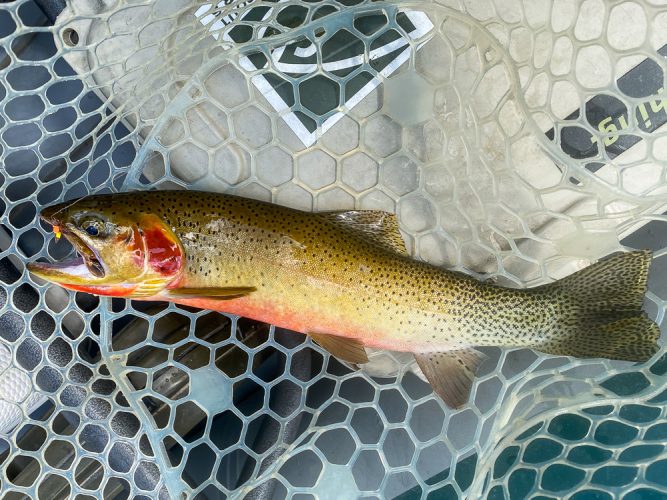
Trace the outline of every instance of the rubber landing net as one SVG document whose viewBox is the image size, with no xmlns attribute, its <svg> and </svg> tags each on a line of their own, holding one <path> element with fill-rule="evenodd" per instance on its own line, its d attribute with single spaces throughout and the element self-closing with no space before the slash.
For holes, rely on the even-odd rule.
<svg viewBox="0 0 667 500">
<path fill-rule="evenodd" d="M 54 21 L 31 0 L 18 0 L 0 5 L 0 457 L 2 498 L 250 498 L 624 498 L 663 498 L 667 487 L 666 360 L 664 349 L 645 365 L 543 356 L 528 350 L 481 349 L 490 356 L 476 380 L 469 405 L 456 412 L 446 408 L 421 378 L 409 355 L 376 351 L 361 372 L 341 364 L 305 337 L 245 319 L 164 304 L 101 300 L 37 282 L 24 271 L 27 260 L 65 258 L 73 249 L 35 219 L 41 206 L 90 193 L 153 188 L 202 189 L 225 192 L 310 210 L 381 209 L 397 213 L 410 252 L 416 257 L 514 287 L 536 286 L 564 276 L 612 252 L 626 248 L 650 248 L 655 252 L 646 310 L 664 327 L 667 234 L 666 225 L 667 96 L 663 90 L 667 60 L 667 6 L 661 1 L 544 0 L 390 1 L 154 1 L 72 0 Z"/>
</svg>

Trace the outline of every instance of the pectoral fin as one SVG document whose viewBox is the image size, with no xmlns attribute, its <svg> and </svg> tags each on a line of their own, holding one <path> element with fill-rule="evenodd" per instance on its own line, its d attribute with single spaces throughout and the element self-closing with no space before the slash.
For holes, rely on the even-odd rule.
<svg viewBox="0 0 667 500">
<path fill-rule="evenodd" d="M 205 287 L 203 288 L 179 288 L 171 289 L 167 292 L 170 297 L 177 298 L 207 299 L 210 300 L 229 300 L 242 297 L 248 295 L 257 289 L 254 287 Z"/>
<path fill-rule="evenodd" d="M 339 359 L 352 363 L 359 364 L 367 363 L 368 359 L 363 344 L 356 339 L 325 334 L 321 334 L 311 333 L 310 335 L 317 344 Z"/>
<path fill-rule="evenodd" d="M 471 348 L 465 348 L 459 350 L 435 353 L 415 354 L 416 360 L 424 375 L 440 398 L 450 407 L 455 409 L 461 407 L 468 401 L 475 373 L 481 363 L 486 359 L 485 355 Z"/>
</svg>

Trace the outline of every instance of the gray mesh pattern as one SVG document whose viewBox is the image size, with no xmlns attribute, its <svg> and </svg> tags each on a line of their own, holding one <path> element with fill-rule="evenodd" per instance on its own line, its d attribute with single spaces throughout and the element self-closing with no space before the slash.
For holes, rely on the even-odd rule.
<svg viewBox="0 0 667 500">
<path fill-rule="evenodd" d="M 177 0 L 99 2 L 72 0 L 52 27 L 33 2 L 21 0 L 0 8 L 0 281 L 0 372 L 0 456 L 3 492 L 8 498 L 127 497 L 293 497 L 428 497 L 432 498 L 533 496 L 582 498 L 586 491 L 631 498 L 665 489 L 664 350 L 645 366 L 547 357 L 525 350 L 489 350 L 467 407 L 453 413 L 435 397 L 408 355 L 376 351 L 360 372 L 338 362 L 306 338 L 256 322 L 172 305 L 95 299 L 38 283 L 24 272 L 25 261 L 38 258 L 61 259 L 72 250 L 34 219 L 40 206 L 89 193 L 155 186 L 218 190 L 310 210 L 376 208 L 396 212 L 412 255 L 510 286 L 532 286 L 553 281 L 621 247 L 649 246 L 656 252 L 646 310 L 664 326 L 665 185 L 666 121 L 664 82 L 667 10 L 656 2 L 447 1 L 421 2 L 319 1 L 194 3 Z"/>
</svg>

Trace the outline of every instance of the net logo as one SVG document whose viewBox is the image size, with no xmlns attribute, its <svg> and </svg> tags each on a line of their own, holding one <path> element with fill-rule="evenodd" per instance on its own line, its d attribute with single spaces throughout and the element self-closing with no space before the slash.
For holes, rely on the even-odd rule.
<svg viewBox="0 0 667 500">
<path fill-rule="evenodd" d="M 430 32 L 434 27 L 426 14 L 414 11 L 399 11 L 396 17 L 397 29 L 389 25 L 384 14 L 373 11 L 354 17 L 353 26 L 342 26 L 332 34 L 327 34 L 324 28 L 314 30 L 314 40 L 304 35 L 286 44 L 272 48 L 269 56 L 260 51 L 241 57 L 240 64 L 246 71 L 257 73 L 252 78 L 253 85 L 257 88 L 305 146 L 310 146 L 353 108 L 381 84 L 383 79 L 397 71 L 400 66 L 408 60 L 415 47 L 411 42 L 417 41 Z M 270 19 L 276 8 L 264 5 L 248 7 L 254 0 L 238 1 L 226 0 L 215 5 L 206 3 L 194 13 L 202 24 L 209 27 L 209 31 L 214 38 L 237 43 L 242 43 L 251 40 L 253 31 L 247 23 Z M 283 15 L 286 9 L 278 13 L 277 21 L 288 29 L 294 28 L 306 23 L 306 11 L 299 18 L 299 10 Z M 275 27 L 260 27 L 256 40 L 279 34 Z M 285 77 L 301 80 L 298 86 L 292 85 Z M 338 11 L 334 10 L 323 12 L 322 18 Z M 232 23 L 236 25 L 221 32 Z"/>
<path fill-rule="evenodd" d="M 607 158 L 611 160 L 623 154 L 642 140 L 641 136 L 626 132 L 630 127 L 650 135 L 667 123 L 667 100 L 660 98 L 656 99 L 651 96 L 661 96 L 664 91 L 664 79 L 662 67 L 655 60 L 647 58 L 618 78 L 616 84 L 622 93 L 630 98 L 647 99 L 639 102 L 630 109 L 626 104 L 615 96 L 601 93 L 594 96 L 586 102 L 583 109 L 574 111 L 566 117 L 564 123 L 560 128 L 560 147 L 567 155 L 576 160 L 583 160 L 585 168 L 592 172 L 596 172 L 604 167 L 605 163 L 598 160 L 600 156 L 599 147 L 603 147 Z M 568 120 L 575 124 L 582 112 L 590 129 L 579 125 L 569 125 Z M 555 140 L 556 131 L 552 129 L 545 133 L 550 140 Z M 667 55 L 667 44 L 657 51 L 662 56 Z M 592 131 L 600 132 L 601 137 L 593 135 Z"/>
</svg>

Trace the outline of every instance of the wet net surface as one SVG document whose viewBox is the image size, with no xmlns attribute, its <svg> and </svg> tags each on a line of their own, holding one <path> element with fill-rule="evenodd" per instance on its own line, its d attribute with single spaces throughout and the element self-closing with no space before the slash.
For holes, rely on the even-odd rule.
<svg viewBox="0 0 667 500">
<path fill-rule="evenodd" d="M 453 413 L 434 396 L 406 354 L 375 352 L 361 372 L 341 364 L 305 337 L 244 319 L 169 305 L 98 299 L 38 283 L 25 272 L 26 260 L 65 258 L 72 250 L 35 219 L 40 206 L 90 193 L 154 187 L 223 191 L 309 210 L 380 209 L 396 212 L 412 255 L 509 286 L 533 286 L 555 280 L 625 246 L 655 250 L 646 309 L 662 326 L 665 308 L 665 160 L 667 7 L 655 2 L 408 2 L 320 1 L 191 3 L 170 0 L 149 2 L 71 2 L 53 25 L 32 1 L 7 2 L 0 9 L 0 281 L 0 456 L 3 494 L 8 498 L 76 498 L 231 497 L 265 498 L 418 497 L 664 498 L 667 474 L 664 349 L 644 365 L 547 357 L 525 350 L 483 349 L 489 356 L 474 385 L 469 405 Z"/>
</svg>

